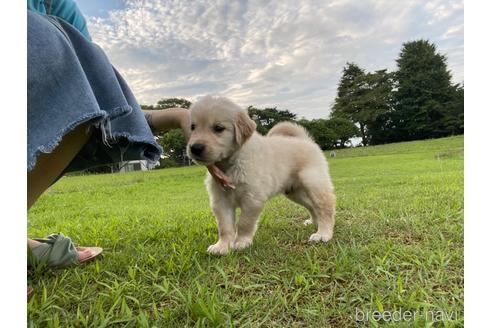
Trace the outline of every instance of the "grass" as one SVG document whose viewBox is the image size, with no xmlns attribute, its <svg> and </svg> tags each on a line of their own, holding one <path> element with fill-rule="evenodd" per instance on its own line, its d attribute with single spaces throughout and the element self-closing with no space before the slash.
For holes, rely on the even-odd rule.
<svg viewBox="0 0 492 328">
<path fill-rule="evenodd" d="M 79 244 L 105 247 L 104 257 L 92 263 L 64 270 L 48 270 L 35 272 L 27 278 L 36 293 L 28 306 L 28 326 L 69 327 L 191 327 L 345 327 L 383 325 L 383 320 L 356 321 L 356 309 L 366 311 L 415 311 L 415 321 L 386 323 L 391 327 L 463 326 L 464 286 L 463 213 L 463 136 L 337 151 L 337 157 L 328 159 L 337 194 L 337 218 L 334 239 L 325 245 L 311 245 L 307 241 L 314 228 L 301 225 L 308 216 L 307 211 L 282 197 L 272 199 L 264 210 L 254 244 L 250 249 L 223 257 L 206 254 L 206 247 L 216 241 L 216 224 L 208 204 L 208 197 L 203 184 L 205 170 L 201 167 L 183 168 L 121 174 L 65 177 L 45 193 L 29 213 L 28 230 L 30 236 L 43 236 L 53 232 L 63 232 Z M 429 311 L 454 315 L 454 320 L 432 322 Z"/>
</svg>

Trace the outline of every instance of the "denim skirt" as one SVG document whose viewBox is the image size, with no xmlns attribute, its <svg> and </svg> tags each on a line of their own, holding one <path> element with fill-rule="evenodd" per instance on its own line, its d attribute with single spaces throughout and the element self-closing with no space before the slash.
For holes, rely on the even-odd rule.
<svg viewBox="0 0 492 328">
<path fill-rule="evenodd" d="M 28 172 L 35 168 L 39 154 L 52 152 L 66 134 L 82 124 L 94 127 L 90 139 L 68 166 L 65 172 L 77 171 L 93 167 L 131 160 L 147 160 L 152 163 L 158 160 L 162 152 L 161 147 L 157 144 L 138 103 L 123 78 L 111 64 L 101 48 L 84 38 L 80 32 L 64 21 L 55 17 L 36 13 L 28 10 L 27 24 L 27 166 Z"/>
</svg>

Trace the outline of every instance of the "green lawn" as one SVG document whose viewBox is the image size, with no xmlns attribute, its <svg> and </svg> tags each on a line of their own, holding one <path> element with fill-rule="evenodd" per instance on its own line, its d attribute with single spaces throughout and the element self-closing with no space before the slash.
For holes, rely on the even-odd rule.
<svg viewBox="0 0 492 328">
<path fill-rule="evenodd" d="M 208 205 L 208 197 L 203 183 L 205 171 L 202 167 L 182 168 L 120 174 L 65 177 L 49 190 L 29 212 L 28 236 L 43 236 L 53 232 L 63 232 L 79 244 L 105 247 L 104 257 L 97 261 L 71 269 L 34 272 L 27 281 L 36 291 L 28 306 L 28 322 L 30 326 L 165 327 L 209 326 L 262 327 L 356 327 L 356 311 L 416 311 L 416 321 L 405 322 L 408 327 L 431 325 L 430 311 L 442 311 L 458 320 L 436 322 L 434 326 L 462 326 L 464 297 L 463 202 L 463 136 L 447 138 L 337 151 L 337 157 L 328 158 L 338 200 L 334 239 L 327 244 L 312 245 L 306 241 L 315 228 L 301 225 L 308 212 L 281 196 L 271 200 L 264 211 L 252 248 L 223 257 L 206 254 L 207 246 L 215 242 L 217 237 L 215 220 Z M 405 324 L 395 321 L 388 326 L 401 327 Z M 373 320 L 359 325 L 378 325 Z"/>
</svg>

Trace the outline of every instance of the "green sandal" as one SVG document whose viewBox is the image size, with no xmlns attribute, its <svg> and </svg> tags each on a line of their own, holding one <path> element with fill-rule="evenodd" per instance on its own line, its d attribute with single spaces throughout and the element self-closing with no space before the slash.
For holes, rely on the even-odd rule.
<svg viewBox="0 0 492 328">
<path fill-rule="evenodd" d="M 43 239 L 33 239 L 42 243 L 33 249 L 28 248 L 28 266 L 33 266 L 45 265 L 49 267 L 67 267 L 71 265 L 83 263 L 93 259 L 102 253 L 102 248 L 98 247 L 76 247 L 70 238 L 64 236 L 64 235 L 60 233 L 58 234 L 52 234 Z M 78 251 L 87 250 L 85 249 L 90 249 L 92 254 L 88 257 L 80 261 L 78 257 Z"/>
</svg>

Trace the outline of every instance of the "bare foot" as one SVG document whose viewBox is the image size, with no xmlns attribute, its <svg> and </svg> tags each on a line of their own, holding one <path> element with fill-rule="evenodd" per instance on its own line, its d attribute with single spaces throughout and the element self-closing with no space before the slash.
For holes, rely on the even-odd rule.
<svg viewBox="0 0 492 328">
<path fill-rule="evenodd" d="M 77 247 L 78 260 L 79 262 L 83 262 L 88 259 L 99 253 L 98 248 L 84 247 Z"/>
</svg>

